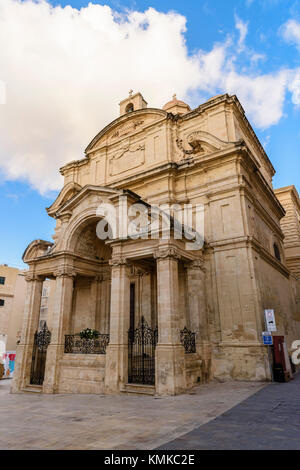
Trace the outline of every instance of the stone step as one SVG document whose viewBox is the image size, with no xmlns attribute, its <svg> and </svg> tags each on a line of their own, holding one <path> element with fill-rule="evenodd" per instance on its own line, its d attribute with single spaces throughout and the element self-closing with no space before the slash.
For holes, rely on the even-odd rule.
<svg viewBox="0 0 300 470">
<path fill-rule="evenodd" d="M 22 390 L 22 392 L 31 393 L 41 393 L 42 391 L 42 386 L 38 385 L 29 385 L 25 387 Z"/>
<path fill-rule="evenodd" d="M 153 396 L 155 393 L 155 387 L 151 385 L 137 384 L 133 384 L 129 383 L 131 384 L 126 384 L 122 390 L 122 393 L 133 394 L 144 395 L 148 395 Z"/>
</svg>

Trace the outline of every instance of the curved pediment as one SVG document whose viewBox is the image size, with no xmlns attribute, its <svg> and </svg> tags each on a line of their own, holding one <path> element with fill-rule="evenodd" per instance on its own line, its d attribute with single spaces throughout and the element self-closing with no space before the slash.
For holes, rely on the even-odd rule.
<svg viewBox="0 0 300 470">
<path fill-rule="evenodd" d="M 44 256 L 50 253 L 51 248 L 53 247 L 53 243 L 48 241 L 42 240 L 34 240 L 28 245 L 23 254 L 22 259 L 24 263 L 27 263 L 39 257 Z"/>
<path fill-rule="evenodd" d="M 113 121 L 96 135 L 85 150 L 86 155 L 103 145 L 108 145 L 113 144 L 119 140 L 141 131 L 144 127 L 167 117 L 167 112 L 160 109 L 152 108 L 145 109 L 141 109 L 124 115 Z"/>
<path fill-rule="evenodd" d="M 50 216 L 53 216 L 57 210 L 59 210 L 65 203 L 71 199 L 78 193 L 82 190 L 82 187 L 78 184 L 74 182 L 69 182 L 71 183 L 66 184 L 63 188 L 54 202 L 48 209 L 47 207 L 47 211 Z"/>
<path fill-rule="evenodd" d="M 227 148 L 232 146 L 233 142 L 226 142 L 211 134 L 207 132 L 203 131 L 194 131 L 189 134 L 183 139 L 177 138 L 176 141 L 178 148 L 186 155 L 191 155 L 212 153 L 216 151 L 223 150 Z"/>
</svg>

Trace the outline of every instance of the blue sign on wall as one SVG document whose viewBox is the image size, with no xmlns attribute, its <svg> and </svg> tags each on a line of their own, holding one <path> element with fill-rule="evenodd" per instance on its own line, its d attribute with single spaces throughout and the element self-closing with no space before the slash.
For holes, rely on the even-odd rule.
<svg viewBox="0 0 300 470">
<path fill-rule="evenodd" d="M 263 340 L 263 344 L 266 345 L 273 345 L 273 339 L 271 333 L 267 332 L 263 332 L 262 334 Z"/>
</svg>

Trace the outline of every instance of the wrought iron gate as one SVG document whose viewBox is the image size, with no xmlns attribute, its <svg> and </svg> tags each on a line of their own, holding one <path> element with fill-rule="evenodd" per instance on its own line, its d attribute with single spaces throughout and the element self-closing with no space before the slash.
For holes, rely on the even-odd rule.
<svg viewBox="0 0 300 470">
<path fill-rule="evenodd" d="M 42 385 L 44 380 L 45 366 L 46 360 L 47 348 L 51 340 L 51 334 L 47 327 L 46 322 L 42 329 L 36 332 L 34 337 L 34 341 L 32 357 L 31 371 L 30 380 L 30 384 L 35 385 Z"/>
<path fill-rule="evenodd" d="M 128 340 L 128 352 L 129 356 L 128 373 L 128 382 L 149 385 L 154 385 L 155 381 L 155 348 L 157 343 L 158 333 L 157 328 L 153 329 L 149 327 L 144 317 L 142 317 L 137 329 L 129 329 Z"/>
</svg>

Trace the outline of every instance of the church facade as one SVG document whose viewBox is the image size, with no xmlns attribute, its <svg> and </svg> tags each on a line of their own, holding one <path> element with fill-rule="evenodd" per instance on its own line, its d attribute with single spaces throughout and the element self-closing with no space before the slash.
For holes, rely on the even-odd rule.
<svg viewBox="0 0 300 470">
<path fill-rule="evenodd" d="M 54 242 L 35 240 L 26 248 L 23 259 L 29 266 L 23 328 L 17 355 L 12 391 L 19 392 L 35 387 L 45 393 L 115 393 L 128 392 L 170 395 L 182 393 L 194 385 L 214 380 L 270 380 L 270 363 L 266 347 L 262 343 L 265 309 L 274 309 L 278 334 L 284 336 L 288 348 L 300 335 L 300 206 L 298 194 L 294 186 L 273 191 L 272 181 L 275 171 L 251 126 L 237 97 L 225 94 L 214 97 L 192 110 L 175 96 L 162 109 L 150 108 L 140 93 L 131 94 L 120 103 L 120 116 L 99 132 L 86 149 L 84 158 L 67 164 L 60 170 L 64 178 L 64 187 L 47 213 L 56 219 Z M 115 222 L 105 220 L 105 208 L 112 208 L 113 214 L 135 214 L 137 206 L 144 208 L 144 225 L 138 237 L 123 233 L 119 216 Z M 56 283 L 46 326 L 39 331 L 39 315 L 43 283 L 47 278 Z M 176 207 L 168 219 L 170 223 L 167 233 L 157 224 L 151 236 L 144 229 L 148 227 L 152 208 Z M 199 243 L 192 244 L 199 234 L 194 225 L 198 213 L 201 224 Z M 189 216 L 175 217 L 181 208 L 189 209 Z M 165 218 L 165 209 L 159 209 L 159 217 Z M 108 237 L 100 236 L 106 226 Z"/>
</svg>

